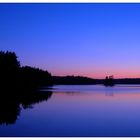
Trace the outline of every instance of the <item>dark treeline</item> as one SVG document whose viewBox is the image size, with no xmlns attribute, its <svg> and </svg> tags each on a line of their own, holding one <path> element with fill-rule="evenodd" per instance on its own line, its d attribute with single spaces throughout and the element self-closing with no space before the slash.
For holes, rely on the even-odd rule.
<svg viewBox="0 0 140 140">
<path fill-rule="evenodd" d="M 44 100 L 48 100 L 51 96 L 51 92 L 40 91 L 39 88 L 42 86 L 48 86 L 52 85 L 52 78 L 51 74 L 46 71 L 42 70 L 38 68 L 30 67 L 29 66 L 21 67 L 16 55 L 14 52 L 2 52 L 1 50 L 0 55 L 0 124 L 14 124 L 20 114 L 20 112 L 22 108 L 27 109 L 25 108 L 30 108 L 33 104 L 38 103 Z"/>
<path fill-rule="evenodd" d="M 20 70 L 20 74 L 19 79 L 20 77 L 19 81 L 20 81 L 23 89 L 27 88 L 28 89 L 32 87 L 33 88 L 39 87 L 42 86 L 51 86 L 53 85 L 52 81 L 52 77 L 51 74 L 46 71 L 44 71 L 38 68 L 28 67 L 30 66 L 24 66 L 26 67 L 21 67 Z"/>
<path fill-rule="evenodd" d="M 53 83 L 57 85 L 85 85 L 88 84 L 86 85 L 93 84 L 97 84 L 95 79 L 85 77 L 79 76 L 53 76 L 52 80 L 53 78 Z"/>
<path fill-rule="evenodd" d="M 140 78 L 121 78 L 119 79 L 110 79 L 111 82 L 109 82 L 110 84 L 111 85 L 120 84 L 140 84 Z M 99 84 L 110 85 L 109 84 L 105 84 L 107 83 L 105 82 L 109 80 L 106 80 L 106 77 L 105 79 L 96 79 L 96 83 Z"/>
<path fill-rule="evenodd" d="M 7 87 L 6 90 L 9 86 L 10 89 L 13 85 L 17 85 L 19 81 L 18 82 L 19 76 L 20 64 L 18 60 L 17 61 L 17 57 L 14 52 L 2 52 L 1 50 L 0 55 L 0 84 L 1 90 L 4 86 L 4 88 Z"/>
<path fill-rule="evenodd" d="M 114 83 L 117 84 L 140 84 L 140 78 L 125 78 L 121 79 L 114 79 Z"/>
<path fill-rule="evenodd" d="M 20 66 L 20 62 L 17 59 L 17 57 L 15 53 L 13 52 L 2 52 L 1 50 L 0 55 L 0 88 L 8 89 L 12 90 L 10 89 L 16 88 L 25 90 L 25 89 L 29 90 L 30 88 L 32 89 L 37 88 L 41 86 L 48 86 L 52 85 L 52 78 L 51 74 L 46 71 L 42 70 L 41 69 L 27 66 L 23 67 Z"/>
<path fill-rule="evenodd" d="M 53 81 L 53 84 L 58 85 L 62 85 L 60 84 L 67 85 L 88 85 L 101 84 L 107 86 L 114 86 L 116 84 L 140 84 L 140 78 L 129 78 L 115 79 L 111 76 L 106 76 L 105 79 L 95 79 L 79 76 L 54 76 L 52 77 Z"/>
</svg>

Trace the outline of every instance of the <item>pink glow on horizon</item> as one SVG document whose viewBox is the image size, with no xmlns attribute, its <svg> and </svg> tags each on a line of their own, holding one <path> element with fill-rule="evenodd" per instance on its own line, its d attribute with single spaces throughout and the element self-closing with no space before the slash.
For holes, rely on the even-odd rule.
<svg viewBox="0 0 140 140">
<path fill-rule="evenodd" d="M 73 75 L 76 76 L 83 76 L 92 78 L 103 79 L 107 76 L 109 75 L 113 75 L 115 79 L 116 78 L 140 78 L 140 72 L 138 71 L 125 70 L 121 71 L 112 71 L 108 72 L 100 71 L 84 71 L 86 72 L 80 71 L 82 72 L 78 71 L 80 72 L 76 71 L 56 71 L 58 72 L 53 71 L 52 74 L 52 75 L 59 76 Z"/>
<path fill-rule="evenodd" d="M 55 65 L 49 66 L 49 62 L 45 62 L 47 61 L 44 59 L 40 61 L 38 59 L 34 61 L 39 63 L 39 65 L 34 67 L 38 67 L 49 72 L 54 76 L 68 76 L 66 75 L 83 76 L 91 78 L 102 79 L 103 79 L 107 76 L 112 75 L 115 77 L 113 78 L 140 78 L 140 68 L 136 67 L 135 69 L 127 66 L 126 64 L 125 68 L 123 65 L 122 67 L 118 66 L 114 67 L 116 66 L 108 67 L 96 66 L 78 66 L 68 68 L 66 65 L 65 67 L 62 65 Z M 33 66 L 35 65 L 31 62 L 25 63 L 28 65 Z M 23 63 L 22 60 L 21 62 Z M 48 65 L 48 68 L 47 66 Z"/>
</svg>

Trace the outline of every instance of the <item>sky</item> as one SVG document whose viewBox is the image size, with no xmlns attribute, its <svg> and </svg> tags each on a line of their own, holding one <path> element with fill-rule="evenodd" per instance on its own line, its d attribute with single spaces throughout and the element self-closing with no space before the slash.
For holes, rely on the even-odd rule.
<svg viewBox="0 0 140 140">
<path fill-rule="evenodd" d="M 53 75 L 61 76 L 68 75 L 79 75 L 94 78 L 104 78 L 108 75 L 114 75 L 115 78 L 135 78 L 140 77 L 140 4 L 107 4 L 100 3 L 72 4 L 53 3 L 39 4 L 4 4 L 0 3 L 0 50 L 5 51 L 15 51 L 22 66 L 29 65 L 29 66 L 38 67 L 42 69 L 47 70 Z"/>
</svg>

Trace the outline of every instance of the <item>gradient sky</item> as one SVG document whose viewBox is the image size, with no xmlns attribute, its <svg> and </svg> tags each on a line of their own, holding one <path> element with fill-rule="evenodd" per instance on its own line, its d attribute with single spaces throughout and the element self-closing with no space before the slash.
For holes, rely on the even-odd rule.
<svg viewBox="0 0 140 140">
<path fill-rule="evenodd" d="M 5 50 L 15 51 L 22 66 L 27 65 L 38 67 L 48 71 L 52 73 L 52 75 L 81 75 L 96 78 L 103 78 L 107 75 L 113 75 L 117 78 L 132 77 L 140 77 L 140 4 L 0 4 L 0 50 L 7 51 Z"/>
</svg>

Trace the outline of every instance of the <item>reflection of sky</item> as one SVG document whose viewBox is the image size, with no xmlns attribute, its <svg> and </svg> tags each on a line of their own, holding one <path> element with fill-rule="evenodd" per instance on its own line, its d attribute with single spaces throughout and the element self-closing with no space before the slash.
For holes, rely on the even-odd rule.
<svg viewBox="0 0 140 140">
<path fill-rule="evenodd" d="M 84 92 L 70 94 L 65 92 L 61 93 L 54 92 L 49 100 L 40 103 L 35 105 L 33 109 L 27 109 L 21 111 L 21 115 L 17 121 L 15 125 L 9 126 L 0 126 L 0 136 L 4 135 L 11 136 L 9 135 L 22 136 L 81 136 L 140 136 L 140 88 L 128 87 L 120 87 L 106 88 L 103 86 L 83 86 L 82 91 L 85 89 L 92 89 L 93 93 L 85 90 Z M 69 91 L 73 87 L 67 86 L 54 86 L 61 91 Z M 82 88 L 79 86 L 74 86 L 73 91 Z M 106 95 L 106 93 L 112 93 L 113 89 L 113 96 Z"/>
<path fill-rule="evenodd" d="M 69 74 L 82 75 L 98 78 L 104 78 L 107 74 L 112 74 L 116 77 L 140 77 L 139 71 L 140 67 L 138 61 L 140 58 L 139 51 L 140 53 L 140 44 L 139 40 L 140 32 L 140 4 L 19 4 L 0 4 L 0 48 L 3 50 L 10 50 L 16 52 L 22 65 L 29 65 L 38 67 L 49 70 L 54 75 L 65 75 Z"/>
<path fill-rule="evenodd" d="M 54 93 L 49 101 L 40 106 L 45 113 L 46 114 L 42 114 L 43 118 L 49 118 L 50 123 L 46 124 L 49 125 L 47 131 L 50 137 L 51 136 L 107 136 L 140 136 L 140 123 L 139 119 L 140 115 L 139 111 L 140 107 L 140 88 L 128 87 L 120 87 L 106 88 L 106 89 L 102 86 L 84 86 L 83 88 L 80 86 L 74 86 L 73 91 L 77 90 L 81 88 L 81 92 L 80 93 L 70 94 L 64 92 L 62 93 Z M 57 89 L 62 90 L 69 91 L 73 87 L 66 86 L 56 86 Z M 113 96 L 106 96 L 106 90 L 109 93 L 113 91 Z M 86 92 L 82 92 L 85 89 L 91 89 Z M 90 92 L 92 89 L 92 93 Z"/>
<path fill-rule="evenodd" d="M 89 96 L 93 95 L 97 95 L 97 97 L 103 96 L 104 98 L 104 95 L 114 94 L 114 96 L 118 96 L 119 98 L 119 96 L 128 95 L 132 96 L 136 94 L 137 95 L 139 95 L 140 93 L 140 85 L 130 85 L 124 84 L 126 85 L 120 85 L 118 84 L 112 87 L 106 87 L 102 85 L 67 85 L 69 86 L 63 85 L 59 85 L 55 86 L 51 89 L 45 89 L 45 88 L 41 90 L 47 91 L 51 91 L 56 94 L 59 93 L 63 95 L 63 93 L 69 93 L 66 95 L 74 95 L 76 94 L 80 96 L 89 95 Z"/>
</svg>

